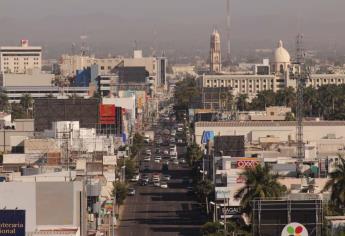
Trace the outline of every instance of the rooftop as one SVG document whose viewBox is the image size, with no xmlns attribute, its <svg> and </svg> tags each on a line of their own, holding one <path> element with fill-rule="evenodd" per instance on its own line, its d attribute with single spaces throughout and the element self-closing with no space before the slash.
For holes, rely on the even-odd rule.
<svg viewBox="0 0 345 236">
<path fill-rule="evenodd" d="M 195 125 L 197 127 L 232 127 L 230 126 L 237 127 L 250 127 L 254 126 L 263 127 L 268 127 L 277 126 L 275 127 L 283 126 L 287 127 L 288 126 L 296 126 L 296 122 L 294 121 L 217 121 L 215 122 L 196 122 Z M 345 121 L 304 121 L 302 126 L 345 126 Z"/>
</svg>

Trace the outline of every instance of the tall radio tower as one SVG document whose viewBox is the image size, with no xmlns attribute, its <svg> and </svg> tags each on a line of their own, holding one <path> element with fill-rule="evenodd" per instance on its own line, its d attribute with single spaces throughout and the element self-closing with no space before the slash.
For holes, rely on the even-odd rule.
<svg viewBox="0 0 345 236">
<path fill-rule="evenodd" d="M 230 0 L 226 0 L 227 19 L 227 60 L 230 65 L 231 61 L 231 49 L 230 38 L 231 26 L 230 9 Z"/>
</svg>

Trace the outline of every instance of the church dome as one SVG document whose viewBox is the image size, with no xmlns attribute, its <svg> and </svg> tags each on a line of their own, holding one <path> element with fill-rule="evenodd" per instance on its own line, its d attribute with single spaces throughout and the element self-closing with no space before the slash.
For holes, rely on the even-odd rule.
<svg viewBox="0 0 345 236">
<path fill-rule="evenodd" d="M 283 43 L 280 39 L 278 46 L 278 47 L 275 51 L 274 58 L 274 62 L 277 63 L 290 63 L 290 55 L 288 51 L 283 47 Z"/>
</svg>

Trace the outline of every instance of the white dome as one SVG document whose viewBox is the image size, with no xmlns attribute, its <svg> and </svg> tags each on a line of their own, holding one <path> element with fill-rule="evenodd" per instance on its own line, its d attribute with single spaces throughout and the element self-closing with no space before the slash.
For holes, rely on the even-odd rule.
<svg viewBox="0 0 345 236">
<path fill-rule="evenodd" d="M 280 39 L 278 46 L 279 47 L 275 50 L 274 61 L 276 63 L 290 63 L 290 55 L 288 51 L 283 47 L 283 43 Z"/>
</svg>

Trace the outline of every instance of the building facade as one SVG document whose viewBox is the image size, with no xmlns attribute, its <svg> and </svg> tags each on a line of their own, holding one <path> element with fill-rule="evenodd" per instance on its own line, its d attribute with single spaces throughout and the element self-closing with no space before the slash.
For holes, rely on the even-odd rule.
<svg viewBox="0 0 345 236">
<path fill-rule="evenodd" d="M 0 47 L 0 72 L 5 73 L 10 73 L 21 74 L 26 73 L 33 70 L 41 70 L 42 64 L 42 47 L 37 47 L 29 46 L 29 40 L 21 40 L 21 46 L 12 46 Z"/>
<path fill-rule="evenodd" d="M 232 90 L 234 95 L 243 94 L 247 94 L 249 99 L 254 98 L 258 92 L 266 90 L 273 90 L 274 92 L 289 87 L 296 88 L 296 80 L 291 76 L 290 71 L 292 68 L 291 58 L 289 53 L 283 46 L 283 42 L 279 41 L 278 46 L 274 52 L 273 57 L 273 61 L 269 64 L 265 59 L 263 64 L 257 65 L 253 68 L 253 71 L 242 74 L 217 74 L 215 68 L 215 60 L 211 60 L 211 75 L 205 74 L 201 75 L 198 79 L 198 86 L 201 88 L 209 88 L 230 87 Z M 311 74 L 309 79 L 306 84 L 307 87 L 310 86 L 317 88 L 323 85 L 327 85 L 332 84 L 336 85 L 345 84 L 345 74 Z M 215 53 L 217 50 L 211 48 L 211 58 L 217 59 L 218 53 Z M 217 43 L 210 43 L 216 48 Z M 215 41 L 217 34 L 211 38 Z"/>
</svg>

